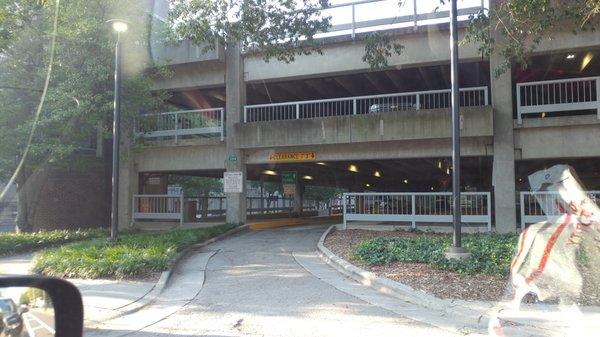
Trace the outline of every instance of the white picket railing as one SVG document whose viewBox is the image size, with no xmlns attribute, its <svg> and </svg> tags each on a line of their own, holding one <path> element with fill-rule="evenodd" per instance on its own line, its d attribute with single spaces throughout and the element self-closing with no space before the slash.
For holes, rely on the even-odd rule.
<svg viewBox="0 0 600 337">
<path fill-rule="evenodd" d="M 133 220 L 177 220 L 181 223 L 183 223 L 183 195 L 150 194 L 146 195 L 133 194 L 132 211 Z"/>
<path fill-rule="evenodd" d="M 345 230 L 348 221 L 375 221 L 406 222 L 411 223 L 412 227 L 416 229 L 416 223 L 452 223 L 452 193 L 448 192 L 414 193 L 343 193 L 343 225 Z M 461 221 L 467 223 L 486 223 L 488 231 L 491 231 L 491 201 L 490 192 L 461 192 Z"/>
<path fill-rule="evenodd" d="M 523 115 L 535 113 L 544 113 L 562 111 L 585 110 L 596 110 L 598 118 L 600 119 L 600 77 L 588 77 L 584 78 L 578 78 L 520 83 L 516 84 L 517 116 L 518 123 L 521 124 Z"/>
<path fill-rule="evenodd" d="M 179 137 L 195 135 L 216 136 L 220 136 L 222 141 L 224 138 L 224 108 L 216 108 L 214 109 L 207 109 L 189 110 L 140 115 L 136 119 L 134 130 L 136 135 L 147 138 L 172 137 L 177 141 Z"/>
<path fill-rule="evenodd" d="M 450 89 L 443 90 L 436 90 L 377 95 L 361 96 L 341 98 L 313 100 L 266 104 L 248 105 L 244 107 L 244 122 L 258 122 L 282 120 L 316 118 L 336 116 L 364 114 L 411 110 L 450 108 Z M 465 107 L 488 105 L 488 87 L 483 87 L 460 88 L 460 105 Z"/>
<path fill-rule="evenodd" d="M 526 225 L 548 220 L 549 219 L 556 218 L 564 214 L 569 207 L 562 201 L 558 192 L 548 192 L 550 191 L 538 192 L 522 191 L 520 194 L 520 207 L 521 229 L 525 229 Z M 586 191 L 590 198 L 600 206 L 600 191 Z M 549 210 L 547 215 L 544 209 Z"/>
</svg>

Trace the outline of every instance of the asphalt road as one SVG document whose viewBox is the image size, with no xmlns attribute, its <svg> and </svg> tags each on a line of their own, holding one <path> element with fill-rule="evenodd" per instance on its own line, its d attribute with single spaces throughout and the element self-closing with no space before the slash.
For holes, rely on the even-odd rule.
<svg viewBox="0 0 600 337">
<path fill-rule="evenodd" d="M 153 305 L 133 315 L 123 317 L 111 327 L 111 322 L 87 335 L 97 336 L 133 336 L 142 337 L 157 336 L 284 336 L 288 337 L 315 336 L 454 336 L 450 332 L 412 320 L 362 300 L 339 290 L 310 273 L 300 265 L 293 255 L 314 252 L 319 238 L 326 228 L 321 226 L 283 228 L 260 231 L 245 231 L 205 247 L 187 262 L 188 268 L 178 274 L 164 297 Z M 176 296 L 195 286 L 199 287 L 192 295 Z M 321 268 L 330 268 L 324 264 Z"/>
<path fill-rule="evenodd" d="M 25 323 L 24 336 L 33 337 L 52 337 L 55 335 L 54 324 L 54 316 L 52 310 L 45 311 L 40 309 L 32 309 L 27 313 L 23 314 L 24 322 Z"/>
</svg>

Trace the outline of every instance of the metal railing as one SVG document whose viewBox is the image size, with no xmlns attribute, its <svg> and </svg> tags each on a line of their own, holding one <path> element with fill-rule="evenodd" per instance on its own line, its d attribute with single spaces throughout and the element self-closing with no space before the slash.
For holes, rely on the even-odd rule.
<svg viewBox="0 0 600 337">
<path fill-rule="evenodd" d="M 347 221 L 408 222 L 415 228 L 417 223 L 452 223 L 452 193 L 445 192 L 420 193 L 343 193 L 343 229 L 347 228 Z M 467 223 L 486 223 L 488 231 L 491 231 L 491 201 L 490 192 L 461 192 L 461 221 Z"/>
<path fill-rule="evenodd" d="M 169 195 L 163 194 L 145 195 L 133 194 L 132 213 L 133 220 L 177 220 L 181 223 L 183 223 L 183 195 Z"/>
<path fill-rule="evenodd" d="M 596 110 L 598 118 L 600 119 L 600 77 L 588 77 L 584 78 L 578 78 L 520 83 L 516 84 L 517 116 L 518 123 L 521 124 L 523 115 L 535 113 L 542 113 L 562 111 L 585 110 Z"/>
<path fill-rule="evenodd" d="M 553 191 L 536 192 L 522 191 L 520 194 L 520 207 L 521 229 L 525 229 L 526 225 L 548 220 L 549 219 L 559 217 L 567 212 L 568 206 L 561 200 L 559 192 Z M 600 191 L 595 190 L 586 192 L 592 201 L 593 201 L 600 206 Z M 546 215 L 545 209 L 548 213 Z"/>
<path fill-rule="evenodd" d="M 369 11 L 373 11 L 376 7 L 367 8 L 370 4 L 383 2 L 386 0 L 363 0 L 345 3 L 329 5 L 327 8 L 322 9 L 322 14 L 331 15 L 335 20 L 336 14 L 331 12 L 337 9 L 350 7 L 351 11 L 350 16 L 350 22 L 337 24 L 332 25 L 327 31 L 327 33 L 350 31 L 352 38 L 354 38 L 358 29 L 374 28 L 384 26 L 410 24 L 416 29 L 418 25 L 423 24 L 424 21 L 449 18 L 449 10 L 435 10 L 431 12 L 425 12 L 419 13 L 418 0 L 412 0 L 412 13 L 405 15 L 390 17 L 386 17 L 359 21 L 356 17 L 357 12 Z M 480 6 L 464 7 L 458 9 L 458 16 L 465 16 L 477 13 L 484 8 L 486 1 L 482 0 Z M 393 4 L 397 6 L 397 0 Z M 426 8 L 432 6 L 425 6 Z"/>
<path fill-rule="evenodd" d="M 134 126 L 134 133 L 138 136 L 146 138 L 172 137 L 177 141 L 180 137 L 197 135 L 210 136 L 220 136 L 222 141 L 224 138 L 224 108 L 216 108 L 214 109 L 207 109 L 189 110 L 140 115 L 136 119 Z"/>
<path fill-rule="evenodd" d="M 450 108 L 450 88 L 442 90 L 436 90 L 377 95 L 361 96 L 341 98 L 301 101 L 279 103 L 248 105 L 244 107 L 244 122 L 257 122 L 281 120 L 316 118 L 338 116 L 413 110 Z M 460 106 L 466 107 L 488 105 L 488 89 L 485 85 L 481 87 L 460 88 Z"/>
<path fill-rule="evenodd" d="M 293 210 L 294 204 L 292 198 L 277 197 L 247 197 L 246 200 L 247 215 L 258 214 L 274 214 L 289 213 Z M 221 217 L 225 214 L 227 207 L 227 201 L 225 196 L 211 196 L 209 197 L 201 196 L 195 197 L 185 197 L 183 202 L 195 202 L 196 206 L 196 218 L 208 218 Z M 313 211 L 318 210 L 318 202 L 311 200 L 303 200 L 303 211 Z"/>
</svg>

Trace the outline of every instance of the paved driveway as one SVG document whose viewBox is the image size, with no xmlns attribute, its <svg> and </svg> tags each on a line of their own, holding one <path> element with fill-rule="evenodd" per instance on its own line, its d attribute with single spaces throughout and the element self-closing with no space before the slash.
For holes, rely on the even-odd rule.
<svg viewBox="0 0 600 337">
<path fill-rule="evenodd" d="M 323 336 L 448 336 L 453 334 L 426 324 L 417 322 L 372 304 L 340 290 L 315 276 L 296 261 L 299 255 L 314 253 L 317 241 L 327 227 L 321 226 L 306 226 L 257 231 L 245 231 L 203 248 L 181 266 L 188 272 L 180 271 L 160 300 L 150 307 L 128 317 L 123 317 L 112 328 L 110 322 L 92 333 L 100 335 L 171 336 Z M 326 271 L 333 273 L 328 265 L 313 261 Z M 183 292 L 194 293 L 186 296 L 177 296 Z"/>
</svg>

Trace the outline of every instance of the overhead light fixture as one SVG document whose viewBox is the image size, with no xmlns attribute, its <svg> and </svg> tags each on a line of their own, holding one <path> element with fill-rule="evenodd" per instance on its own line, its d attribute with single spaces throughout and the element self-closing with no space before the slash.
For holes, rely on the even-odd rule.
<svg viewBox="0 0 600 337">
<path fill-rule="evenodd" d="M 408 180 L 406 179 L 405 179 L 402 181 L 406 184 L 408 184 Z"/>
<path fill-rule="evenodd" d="M 370 187 L 371 185 L 368 183 L 365 184 L 366 187 Z"/>
<path fill-rule="evenodd" d="M 440 160 L 438 160 L 438 168 L 441 169 L 442 169 L 442 161 Z"/>
<path fill-rule="evenodd" d="M 446 174 L 449 175 L 450 173 L 450 168 L 448 168 L 450 167 L 446 168 Z"/>
<path fill-rule="evenodd" d="M 306 175 L 302 177 L 302 179 L 309 180 L 313 180 L 313 177 L 309 175 Z"/>
<path fill-rule="evenodd" d="M 374 174 L 374 176 L 380 178 L 381 177 L 381 173 L 379 171 L 375 171 Z"/>
<path fill-rule="evenodd" d="M 434 191 L 434 187 L 433 186 L 429 188 L 431 189 L 429 190 Z"/>
<path fill-rule="evenodd" d="M 320 165 L 325 166 L 327 164 L 324 162 L 316 162 L 317 165 Z"/>
<path fill-rule="evenodd" d="M 519 178 L 518 181 L 521 182 L 524 180 L 521 178 Z"/>
<path fill-rule="evenodd" d="M 264 170 L 262 173 L 266 175 L 275 176 L 278 174 L 274 171 L 272 170 Z"/>
<path fill-rule="evenodd" d="M 583 71 L 588 65 L 591 61 L 593 57 L 593 55 L 591 52 L 587 52 L 583 58 L 581 62 L 580 71 Z"/>
<path fill-rule="evenodd" d="M 127 31 L 128 27 L 128 25 L 126 21 L 117 19 L 109 20 L 112 24 L 112 27 L 116 32 L 121 33 Z"/>
<path fill-rule="evenodd" d="M 545 118 L 546 116 L 546 112 L 542 112 L 541 117 L 541 118 Z"/>
<path fill-rule="evenodd" d="M 350 164 L 348 168 L 349 171 L 354 172 L 358 172 L 358 169 L 356 165 L 352 164 Z"/>
<path fill-rule="evenodd" d="M 575 54 L 573 53 L 569 53 L 568 55 L 567 53 L 566 59 L 571 60 L 569 59 L 573 59 L 575 58 Z"/>
</svg>

